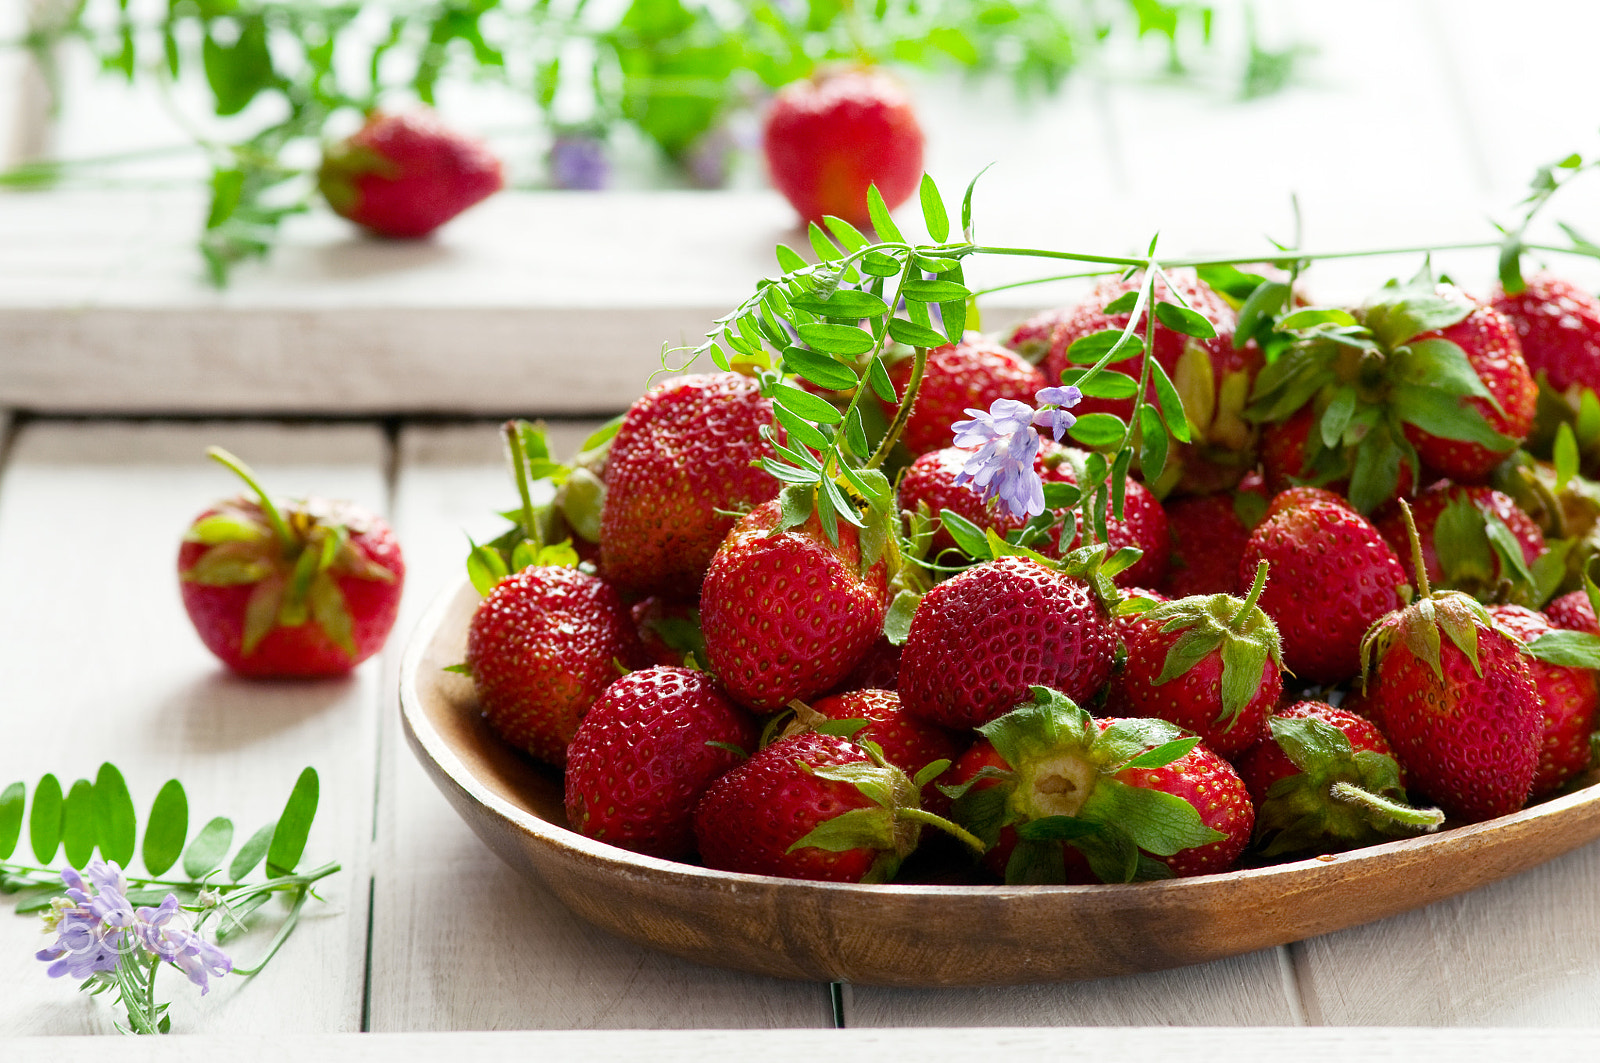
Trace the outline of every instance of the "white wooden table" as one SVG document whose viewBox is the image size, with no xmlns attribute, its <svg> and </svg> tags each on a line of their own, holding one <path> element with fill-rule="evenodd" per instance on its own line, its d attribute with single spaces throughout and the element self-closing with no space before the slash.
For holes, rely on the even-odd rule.
<svg viewBox="0 0 1600 1063">
<path fill-rule="evenodd" d="M 545 890 L 500 866 L 432 788 L 400 738 L 393 685 L 400 648 L 429 599 L 459 579 L 465 538 L 492 535 L 511 496 L 491 416 L 553 414 L 565 446 L 640 390 L 663 342 L 692 337 L 771 269 L 771 242 L 798 239 L 779 200 L 760 194 L 502 195 L 420 248 L 367 245 L 326 217 L 297 221 L 276 258 L 245 270 L 227 293 L 205 290 L 187 249 L 196 197 L 182 192 L 0 196 L 0 406 L 9 411 L 0 456 L 0 781 L 88 775 L 106 758 L 122 766 L 141 809 L 174 774 L 188 786 L 194 817 L 228 814 L 245 830 L 273 816 L 302 766 L 321 772 L 324 801 L 306 858 L 344 863 L 321 906 L 262 977 L 228 982 L 201 1002 L 173 979 L 174 1025 L 192 1038 L 117 1048 L 135 1059 L 227 1051 L 248 1059 L 286 1051 L 318 1061 L 443 1055 L 810 1059 L 823 1052 L 858 1060 L 893 1052 L 1063 1051 L 1057 1027 L 1195 1027 L 1175 1037 L 1198 1058 L 1499 1058 L 1572 1052 L 1600 1021 L 1600 847 L 1591 846 L 1498 885 L 1380 923 L 1200 967 L 1089 983 L 965 991 L 890 990 L 766 980 L 688 964 L 610 938 L 573 919 Z M 952 92 L 924 106 L 935 128 L 931 168 L 953 197 L 981 165 L 998 158 L 977 204 L 984 240 L 1111 251 L 1141 246 L 1158 226 L 1171 250 L 1233 248 L 1254 232 L 1288 235 L 1287 191 L 1299 190 L 1311 244 L 1347 247 L 1486 237 L 1485 214 L 1504 217 L 1534 165 L 1593 144 L 1588 32 L 1542 29 L 1587 14 L 1579 3 L 1525 3 L 1515 24 L 1495 5 L 1364 2 L 1285 5 L 1291 26 L 1324 43 L 1318 84 L 1238 108 L 1138 85 L 1072 93 L 1021 122 L 985 121 L 995 101 Z M 390 514 L 410 566 L 401 621 L 388 650 L 344 682 L 254 685 L 225 676 L 191 634 L 172 573 L 181 529 L 207 500 L 235 486 L 200 454 L 212 442 L 244 455 L 278 491 L 345 495 Z M 110 1033 L 111 1009 L 43 976 L 38 924 L 0 904 L 0 1060 L 56 1058 L 54 1035 Z M 1130 1053 L 1148 1045 L 1149 1030 L 1076 1030 L 1072 1051 Z M 1357 296 L 1382 267 L 1342 265 L 1313 274 L 1319 292 Z M 988 325 L 1066 296 L 1066 290 L 1017 290 L 992 300 Z M 1577 188 L 1556 214 L 1600 231 L 1600 195 Z M 1444 263 L 1480 287 L 1494 263 L 1482 253 Z M 1316 128 L 1345 135 L 1318 146 Z"/>
</svg>

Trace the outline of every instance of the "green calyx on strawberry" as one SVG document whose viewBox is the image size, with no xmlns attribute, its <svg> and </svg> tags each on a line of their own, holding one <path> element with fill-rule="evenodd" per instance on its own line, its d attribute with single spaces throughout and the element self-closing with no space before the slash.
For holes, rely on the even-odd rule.
<svg viewBox="0 0 1600 1063">
<path fill-rule="evenodd" d="M 1273 857 L 1288 853 L 1337 851 L 1437 829 L 1445 817 L 1440 810 L 1408 805 L 1399 765 L 1382 736 L 1369 721 L 1330 706 L 1304 701 L 1269 718 L 1270 736 L 1239 758 L 1239 768 L 1257 801 L 1256 836 L 1265 843 L 1262 856 Z"/>
<path fill-rule="evenodd" d="M 1107 704 L 1113 714 L 1161 718 L 1193 730 L 1215 751 L 1230 756 L 1252 745 L 1262 733 L 1267 715 L 1281 694 L 1283 665 L 1279 635 L 1274 621 L 1256 604 L 1266 583 L 1269 563 L 1262 559 L 1249 594 L 1243 601 L 1228 594 L 1192 597 L 1155 605 L 1126 634 L 1128 657 L 1121 672 L 1112 681 Z"/>
<path fill-rule="evenodd" d="M 1461 590 L 1486 602 L 1501 596 L 1530 607 L 1548 599 L 1565 578 L 1566 546 L 1549 551 L 1540 528 L 1509 496 L 1487 487 L 1467 487 L 1444 480 L 1434 483 L 1409 503 L 1430 581 Z M 1398 555 L 1408 550 L 1406 526 L 1396 502 L 1374 514 L 1373 523 Z"/>
<path fill-rule="evenodd" d="M 207 646 L 236 672 L 261 677 L 334 675 L 345 672 L 381 647 L 396 614 L 405 569 L 391 531 L 380 518 L 348 504 L 314 499 L 274 502 L 239 458 L 216 446 L 206 454 L 239 476 L 257 496 L 219 502 L 199 517 L 185 535 L 178 566 L 185 606 Z"/>
<path fill-rule="evenodd" d="M 599 521 L 606 489 L 597 469 L 603 470 L 609 447 L 621 419 L 612 420 L 588 437 L 572 466 L 553 460 L 544 426 L 522 420 L 506 421 L 502 427 L 508 463 L 520 497 L 520 507 L 501 513 L 513 525 L 487 544 L 472 543 L 467 563 L 469 577 L 480 594 L 487 595 L 502 578 L 531 566 L 577 567 L 585 556 L 592 556 L 599 537 Z"/>
<path fill-rule="evenodd" d="M 1277 323 L 1280 328 L 1301 332 L 1303 338 L 1260 372 L 1246 414 L 1259 422 L 1282 423 L 1309 405 L 1313 416 L 1297 476 L 1316 484 L 1349 479 L 1349 500 L 1363 514 L 1397 494 L 1406 481 L 1419 483 L 1423 464 L 1459 481 L 1482 481 L 1527 432 L 1532 423 L 1534 390 L 1513 331 L 1502 315 L 1424 274 L 1403 286 L 1393 281 L 1357 312 L 1313 308 L 1294 311 Z"/>
<path fill-rule="evenodd" d="M 985 768 L 976 777 L 946 791 L 956 800 L 952 816 L 992 847 L 1006 827 L 1014 828 L 1018 840 L 1004 872 L 1008 884 L 1065 882 L 1063 843 L 1079 853 L 1102 882 L 1124 882 L 1172 877 L 1172 870 L 1159 859 L 1224 840 L 1226 835 L 1207 826 L 1197 808 L 1175 794 L 1130 784 L 1115 777 L 1128 769 L 1155 769 L 1169 766 L 1194 750 L 1200 738 L 1164 721 L 1152 719 L 1116 720 L 1103 727 L 1068 697 L 1049 687 L 1032 687 L 1032 700 L 978 728 L 1008 766 L 1004 770 Z"/>
</svg>

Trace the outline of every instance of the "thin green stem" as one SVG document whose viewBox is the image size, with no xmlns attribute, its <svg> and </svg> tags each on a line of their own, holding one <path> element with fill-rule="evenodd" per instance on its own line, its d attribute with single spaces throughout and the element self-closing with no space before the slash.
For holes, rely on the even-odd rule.
<svg viewBox="0 0 1600 1063">
<path fill-rule="evenodd" d="M 1431 596 L 1431 591 L 1419 535 L 1414 520 L 1411 508 L 1404 498 L 1400 503 L 1410 545 L 1420 599 Z"/>
<path fill-rule="evenodd" d="M 987 851 L 984 843 L 973 834 L 951 821 L 937 815 L 918 808 L 901 808 L 896 810 L 896 814 L 903 818 L 935 827 L 951 835 L 980 855 Z"/>
<path fill-rule="evenodd" d="M 1269 567 L 1269 561 L 1263 558 L 1259 563 L 1253 583 L 1246 598 L 1229 623 L 1229 628 L 1238 631 L 1247 616 L 1256 605 L 1266 584 Z"/>
<path fill-rule="evenodd" d="M 220 447 L 212 446 L 207 449 L 207 456 L 235 473 L 256 493 L 264 514 L 284 549 L 292 549 L 296 544 L 296 539 L 270 497 L 257 480 L 252 470 L 239 458 Z"/>
<path fill-rule="evenodd" d="M 155 984 L 160 962 L 158 958 L 152 957 L 149 962 L 149 973 L 146 983 L 145 1004 L 147 1017 L 152 1026 L 159 1028 L 156 1018 L 157 1012 L 157 1006 L 155 998 Z"/>
<path fill-rule="evenodd" d="M 234 968 L 233 973 L 248 977 L 260 972 L 280 949 L 296 926 L 305 903 L 310 894 L 310 885 L 300 886 L 290 912 L 286 918 L 264 956 L 251 968 Z"/>
<path fill-rule="evenodd" d="M 505 422 L 502 427 L 522 507 L 523 523 L 526 537 L 533 542 L 536 548 L 542 548 L 544 544 L 537 528 L 535 511 L 531 499 L 531 485 L 528 477 L 526 451 L 517 422 L 512 420 Z"/>
</svg>

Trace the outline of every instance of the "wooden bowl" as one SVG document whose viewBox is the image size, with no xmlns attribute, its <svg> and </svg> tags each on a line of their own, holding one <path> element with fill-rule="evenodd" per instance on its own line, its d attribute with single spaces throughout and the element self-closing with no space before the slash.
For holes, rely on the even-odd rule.
<svg viewBox="0 0 1600 1063">
<path fill-rule="evenodd" d="M 1083 886 L 843 885 L 720 872 L 632 853 L 576 834 L 566 827 L 560 777 L 502 743 L 480 718 L 470 680 L 441 669 L 464 659 L 467 626 L 479 597 L 468 583 L 435 603 L 417 630 L 401 664 L 400 701 L 407 738 L 429 774 L 473 830 L 509 865 L 542 881 L 577 915 L 611 933 L 694 961 L 780 977 L 892 986 L 969 986 L 1088 979 L 1194 964 L 1277 945 L 1391 916 L 1515 874 L 1600 837 L 1600 786 L 1593 785 L 1496 820 L 1331 856 L 1263 868 L 1152 883 Z"/>
</svg>

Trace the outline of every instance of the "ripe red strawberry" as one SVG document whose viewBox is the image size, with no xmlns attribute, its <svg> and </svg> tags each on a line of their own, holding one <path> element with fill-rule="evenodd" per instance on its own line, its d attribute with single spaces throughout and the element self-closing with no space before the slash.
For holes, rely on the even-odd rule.
<svg viewBox="0 0 1600 1063">
<path fill-rule="evenodd" d="M 1106 517 L 1107 545 L 1111 554 L 1125 547 L 1134 547 L 1143 551 L 1139 560 L 1113 577 L 1118 586 L 1159 586 L 1167 573 L 1170 536 L 1167 514 L 1152 492 L 1135 478 L 1128 476 L 1125 480 L 1125 494 L 1122 518 L 1117 518 L 1109 505 Z M 1049 444 L 1041 448 L 1042 477 L 1046 482 L 1079 483 L 1088 454 L 1078 449 Z M 1054 550 L 1041 552 L 1067 553 L 1084 543 L 1081 522 L 1065 551 L 1060 548 L 1060 526 L 1052 531 Z"/>
<path fill-rule="evenodd" d="M 886 571 L 881 558 L 864 567 L 856 528 L 840 521 L 837 545 L 829 542 L 815 513 L 802 526 L 773 534 L 781 515 L 778 501 L 758 506 L 741 520 L 713 558 L 702 590 L 701 617 L 709 662 L 736 701 L 760 711 L 776 710 L 794 698 L 808 698 L 828 690 L 849 674 L 881 634 L 886 604 Z"/>
<path fill-rule="evenodd" d="M 875 761 L 866 751 L 844 739 L 806 731 L 771 744 L 712 784 L 696 809 L 693 826 L 701 855 L 707 867 L 726 871 L 840 882 L 880 882 L 889 880 L 919 840 L 921 823 L 934 819 L 917 809 L 916 784 L 900 769 Z"/>
<path fill-rule="evenodd" d="M 1170 543 L 1169 568 L 1163 588 L 1170 597 L 1220 593 L 1239 594 L 1248 588 L 1239 583 L 1239 563 L 1252 530 L 1262 521 L 1267 502 L 1259 476 L 1250 473 L 1236 490 L 1166 500 L 1163 504 L 1166 512 Z"/>
<path fill-rule="evenodd" d="M 1209 492 L 1232 486 L 1254 465 L 1253 448 L 1257 430 L 1241 416 L 1263 357 L 1253 342 L 1236 349 L 1233 343 L 1236 313 L 1226 300 L 1188 270 L 1168 273 L 1178 295 L 1211 324 L 1217 335 L 1208 339 L 1192 338 L 1158 323 L 1154 332 L 1154 356 L 1176 385 L 1195 433 L 1195 445 L 1177 448 L 1161 483 L 1181 485 L 1186 491 Z M 1131 313 L 1107 314 L 1104 310 L 1122 295 L 1137 290 L 1142 280 L 1107 278 L 1073 307 L 1044 313 L 1013 330 L 1008 343 L 1014 349 L 1035 348 L 1045 330 L 1049 328 L 1049 347 L 1041 367 L 1048 384 L 1061 383 L 1065 371 L 1074 368 L 1067 355 L 1072 343 L 1095 332 L 1125 328 Z M 1126 420 L 1131 414 L 1133 399 L 1113 400 L 1086 398 L 1075 407 L 1075 413 L 1110 412 Z M 1157 282 L 1154 293 L 1159 301 L 1177 302 L 1165 283 Z M 1137 328 L 1143 338 L 1143 318 Z"/>
<path fill-rule="evenodd" d="M 811 704 L 814 711 L 831 720 L 866 720 L 868 725 L 851 736 L 854 741 L 870 740 L 878 745 L 889 763 L 913 776 L 935 761 L 954 761 L 968 744 L 944 729 L 906 713 L 897 692 L 885 689 L 863 689 L 819 699 Z M 943 815 L 948 809 L 948 799 L 929 785 L 922 792 L 922 806 Z"/>
<path fill-rule="evenodd" d="M 1116 882 L 1227 871 L 1247 845 L 1255 816 L 1244 785 L 1227 762 L 1203 747 L 1195 736 L 1165 721 L 1150 719 L 1095 719 L 1057 690 L 1035 686 L 1031 700 L 979 728 L 992 749 L 978 745 L 958 764 L 953 815 L 992 848 L 985 862 L 994 869 L 1004 856 L 1003 875 L 1009 884 L 1062 882 L 1078 878 L 1085 863 L 1099 881 Z"/>
<path fill-rule="evenodd" d="M 1435 809 L 1416 809 L 1406 804 L 1404 772 L 1385 737 L 1373 723 L 1352 712 L 1317 701 L 1300 701 L 1269 716 L 1269 733 L 1234 761 L 1257 807 L 1256 836 L 1266 842 L 1263 855 L 1310 851 L 1323 852 L 1352 848 L 1437 827 L 1444 815 Z"/>
<path fill-rule="evenodd" d="M 699 609 L 689 603 L 652 596 L 634 604 L 630 610 L 646 657 L 652 664 L 674 666 L 684 664 L 686 655 L 693 654 L 697 662 L 703 664 L 705 659 L 704 639 L 700 629 Z"/>
<path fill-rule="evenodd" d="M 1085 703 L 1097 693 L 1110 675 L 1115 645 L 1108 610 L 1089 584 L 1022 557 L 1006 557 L 975 566 L 930 589 L 916 610 L 902 652 L 899 689 L 906 711 L 935 723 L 957 729 L 973 727 L 995 718 L 1026 698 L 1033 685 L 1050 685 Z"/>
<path fill-rule="evenodd" d="M 733 526 L 734 518 L 723 513 L 767 501 L 778 493 L 779 481 L 752 463 L 776 454 L 771 444 L 761 437 L 762 428 L 774 425 L 771 401 L 760 396 L 757 382 L 734 373 L 679 377 L 650 390 L 630 407 L 611 445 L 605 476 L 606 491 L 600 522 L 601 571 L 626 594 L 660 593 L 691 599 L 697 592 L 713 555 Z"/>
<path fill-rule="evenodd" d="M 694 852 L 692 821 L 695 807 L 712 782 L 745 759 L 727 746 L 750 753 L 760 737 L 754 720 L 725 696 L 719 683 L 709 674 L 684 668 L 658 666 L 630 673 L 610 685 L 582 719 L 568 747 L 565 774 L 565 804 L 569 825 L 583 835 L 634 851 L 681 861 Z"/>
<path fill-rule="evenodd" d="M 1534 589 L 1519 573 L 1516 561 L 1530 567 L 1545 550 L 1544 536 L 1537 524 L 1507 495 L 1487 487 L 1465 487 L 1443 479 L 1426 488 L 1410 504 L 1430 582 L 1461 590 L 1485 600 L 1493 596 L 1503 579 Z M 1374 514 L 1374 524 L 1398 555 L 1409 548 L 1405 522 L 1398 503 L 1392 503 Z M 1516 557 L 1509 555 L 1514 541 Z"/>
<path fill-rule="evenodd" d="M 1107 691 L 1106 714 L 1161 718 L 1199 734 L 1207 747 L 1224 756 L 1236 755 L 1266 735 L 1266 718 L 1282 694 L 1282 662 L 1278 633 L 1272 619 L 1256 605 L 1269 576 L 1263 563 L 1247 598 L 1243 600 L 1225 594 L 1181 599 L 1149 609 L 1123 631 L 1128 654 L 1121 670 L 1113 677 Z"/>
<path fill-rule="evenodd" d="M 335 212 L 377 234 L 394 238 L 421 238 L 503 187 L 501 163 L 482 142 L 449 129 L 429 110 L 395 115 L 374 111 L 356 134 L 327 148 L 318 175 L 319 190 Z"/>
<path fill-rule="evenodd" d="M 1285 510 L 1310 502 L 1324 502 L 1347 508 L 1351 508 L 1347 498 L 1336 492 L 1325 488 L 1307 485 L 1288 487 L 1274 495 L 1268 505 L 1265 516 L 1269 518 Z"/>
<path fill-rule="evenodd" d="M 1585 590 L 1576 590 L 1561 596 L 1547 604 L 1543 612 L 1555 628 L 1600 635 L 1600 622 Z"/>
<path fill-rule="evenodd" d="M 1534 656 L 1527 661 L 1531 678 L 1537 691 L 1542 720 L 1538 765 L 1529 796 L 1536 798 L 1555 791 L 1575 775 L 1589 767 L 1591 760 L 1590 738 L 1600 701 L 1595 672 L 1588 668 L 1566 667 L 1541 660 Z M 1489 608 L 1490 615 L 1525 646 L 1556 629 L 1543 615 L 1515 605 L 1496 605 Z"/>
<path fill-rule="evenodd" d="M 1361 654 L 1366 695 L 1414 785 L 1438 803 L 1451 818 L 1473 822 L 1518 811 L 1526 801 L 1537 770 L 1542 724 L 1538 698 L 1521 644 L 1470 597 L 1457 591 L 1431 591 L 1414 536 L 1412 550 L 1419 594 L 1411 604 L 1379 619 L 1363 641 Z"/>
<path fill-rule="evenodd" d="M 900 439 L 914 455 L 952 446 L 954 422 L 968 420 L 967 408 L 987 411 L 997 399 L 1010 399 L 1032 404 L 1038 391 L 1046 386 L 1043 374 L 1012 351 L 992 341 L 974 335 L 958 343 L 929 350 L 916 399 Z M 897 395 L 904 395 L 914 366 L 911 359 L 900 360 L 888 373 Z M 885 405 L 886 416 L 893 417 L 895 407 Z"/>
<path fill-rule="evenodd" d="M 564 765 L 566 747 L 584 714 L 617 676 L 617 664 L 639 664 L 643 655 L 629 611 L 614 588 L 604 580 L 564 567 L 531 566 L 504 578 L 479 605 L 469 627 L 466 662 L 475 684 L 479 706 L 491 726 L 509 743 L 550 764 Z"/>
<path fill-rule="evenodd" d="M 1600 391 L 1600 298 L 1570 281 L 1544 272 L 1528 277 L 1523 292 L 1508 296 L 1502 288 L 1496 288 L 1490 304 L 1509 319 L 1519 339 L 1525 362 L 1536 380 L 1542 378 L 1554 392 L 1565 396 L 1573 386 Z"/>
<path fill-rule="evenodd" d="M 854 691 L 874 689 L 893 689 L 897 686 L 901 653 L 901 647 L 893 644 L 881 635 L 871 646 L 852 670 L 833 690 L 833 694 L 844 694 Z"/>
<path fill-rule="evenodd" d="M 234 672 L 259 679 L 342 675 L 380 650 L 394 624 L 406 570 L 394 532 L 380 517 L 352 503 L 314 499 L 272 501 L 238 458 L 212 447 L 208 455 L 238 474 L 257 494 L 254 500 L 241 497 L 213 504 L 192 522 L 178 554 L 177 567 L 184 606 L 203 643 Z"/>
<path fill-rule="evenodd" d="M 1001 536 L 1024 526 L 1026 520 L 1014 517 L 1007 508 L 997 503 L 986 504 L 979 493 L 964 484 L 956 485 L 956 478 L 973 453 L 971 449 L 946 447 L 921 454 L 906 468 L 897 485 L 898 506 L 903 510 L 916 513 L 919 503 L 925 503 L 932 517 L 936 518 L 946 508 L 981 528 L 992 528 Z M 934 557 L 944 550 L 956 548 L 956 542 L 941 524 L 935 532 L 929 556 Z"/>
<path fill-rule="evenodd" d="M 896 81 L 881 71 L 839 68 L 820 72 L 810 79 L 792 82 L 777 93 L 764 121 L 763 146 L 773 183 L 805 221 L 820 223 L 825 215 L 833 215 L 859 226 L 869 225 L 868 187 L 875 184 L 889 209 L 897 207 L 916 190 L 922 172 L 923 136 L 908 95 Z"/>
<path fill-rule="evenodd" d="M 1311 502 L 1288 509 L 1260 524 L 1250 537 L 1240 565 L 1240 581 L 1252 577 L 1262 559 L 1271 563 L 1271 578 L 1259 601 L 1262 609 L 1275 621 L 1281 638 L 1284 665 L 1292 674 L 1308 682 L 1329 683 L 1349 678 L 1360 672 L 1360 643 L 1371 623 L 1400 605 L 1405 576 L 1396 555 L 1371 524 L 1351 509 L 1325 502 Z"/>
</svg>

